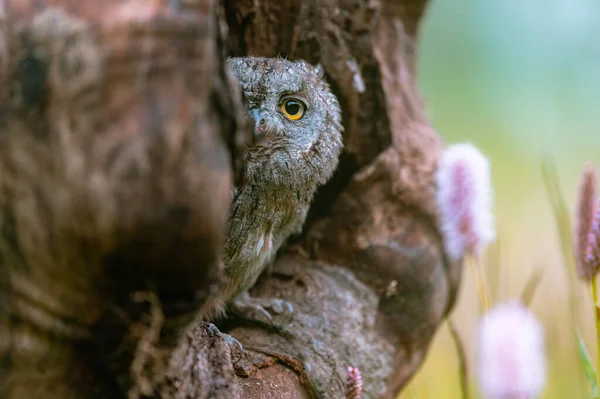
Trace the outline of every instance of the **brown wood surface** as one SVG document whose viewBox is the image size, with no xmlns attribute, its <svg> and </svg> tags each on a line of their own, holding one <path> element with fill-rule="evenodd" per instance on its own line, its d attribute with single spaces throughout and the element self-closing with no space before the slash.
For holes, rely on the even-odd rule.
<svg viewBox="0 0 600 399">
<path fill-rule="evenodd" d="M 433 175 L 443 144 L 426 119 L 417 86 L 415 65 L 419 27 L 427 2 L 423 0 L 3 0 L 0 11 L 0 353 L 0 397 L 105 398 L 132 397 L 194 398 L 342 398 L 347 366 L 359 366 L 363 379 L 363 398 L 394 398 L 421 366 L 436 330 L 453 306 L 460 283 L 462 264 L 448 262 L 437 227 Z M 239 93 L 222 61 L 229 55 L 280 56 L 322 64 L 343 109 L 345 150 L 335 176 L 316 196 L 304 233 L 279 255 L 273 267 L 250 292 L 252 296 L 284 299 L 294 305 L 294 313 L 275 316 L 279 331 L 233 321 L 187 323 L 209 293 L 222 282 L 219 259 L 233 181 L 242 182 L 242 149 L 248 140 Z M 224 333 L 238 339 L 243 351 Z"/>
</svg>

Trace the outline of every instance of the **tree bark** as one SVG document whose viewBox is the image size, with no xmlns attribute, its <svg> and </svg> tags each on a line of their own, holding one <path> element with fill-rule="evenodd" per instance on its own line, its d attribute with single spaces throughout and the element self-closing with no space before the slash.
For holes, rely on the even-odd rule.
<svg viewBox="0 0 600 399">
<path fill-rule="evenodd" d="M 433 177 L 443 144 L 425 116 L 416 81 L 416 43 L 426 0 L 98 0 L 84 2 L 65 0 L 5 0 L 0 18 L 1 86 L 13 89 L 1 91 L 0 174 L 0 391 L 3 397 L 121 397 L 208 398 L 343 398 L 347 366 L 360 367 L 363 379 L 363 398 L 395 398 L 422 364 L 434 334 L 454 304 L 463 265 L 448 261 L 437 225 Z M 233 175 L 239 185 L 243 177 L 242 150 L 249 137 L 244 128 L 240 95 L 222 61 L 228 55 L 282 56 L 321 64 L 342 106 L 345 149 L 336 175 L 316 196 L 302 235 L 288 245 L 251 291 L 251 296 L 283 298 L 294 306 L 294 312 L 275 315 L 276 329 L 229 320 L 188 322 L 207 296 L 222 282 L 219 261 Z"/>
<path fill-rule="evenodd" d="M 136 312 L 143 314 L 148 300 L 138 304 L 130 300 L 130 293 L 151 288 L 159 296 L 166 321 L 197 308 L 222 279 L 219 262 L 232 187 L 232 168 L 237 170 L 245 136 L 238 129 L 243 120 L 240 96 L 225 67 L 214 3 L 202 2 L 178 7 L 151 1 L 7 0 L 0 2 L 0 272 L 0 396 L 4 398 L 62 398 L 119 397 L 123 387 L 139 377 L 129 378 L 129 346 L 117 347 L 127 355 L 105 362 L 99 354 L 125 336 L 149 345 L 153 340 L 152 331 L 146 332 L 146 318 L 135 319 Z"/>
</svg>

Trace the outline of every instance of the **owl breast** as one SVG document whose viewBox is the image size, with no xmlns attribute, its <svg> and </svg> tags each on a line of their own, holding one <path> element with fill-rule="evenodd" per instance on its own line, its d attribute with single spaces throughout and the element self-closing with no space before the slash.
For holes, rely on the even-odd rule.
<svg viewBox="0 0 600 399">
<path fill-rule="evenodd" d="M 256 243 L 255 248 L 255 253 L 258 258 L 263 259 L 268 257 L 273 251 L 273 235 L 271 229 L 269 228 L 262 233 Z"/>
</svg>

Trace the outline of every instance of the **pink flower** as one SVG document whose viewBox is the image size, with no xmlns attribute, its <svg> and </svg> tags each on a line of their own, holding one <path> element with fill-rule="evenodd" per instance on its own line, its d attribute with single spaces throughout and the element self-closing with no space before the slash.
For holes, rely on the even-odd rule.
<svg viewBox="0 0 600 399">
<path fill-rule="evenodd" d="M 590 236 L 597 202 L 597 176 L 596 171 L 590 163 L 586 163 L 582 175 L 581 183 L 579 188 L 578 201 L 576 212 L 576 221 L 574 245 L 576 264 L 576 269 L 580 278 L 589 281 L 598 273 L 600 266 L 597 262 L 593 266 L 588 260 L 588 256 L 589 252 L 588 247 L 593 244 L 593 237 Z"/>
<path fill-rule="evenodd" d="M 517 300 L 498 305 L 486 313 L 481 320 L 479 328 L 478 357 L 478 378 L 481 391 L 486 399 L 531 399 L 537 397 L 544 388 L 546 374 L 544 334 L 543 329 L 531 311 Z"/>
<path fill-rule="evenodd" d="M 475 255 L 495 238 L 494 221 L 492 210 L 492 193 L 489 162 L 481 152 L 471 144 L 456 144 L 447 148 L 442 157 L 436 175 L 436 181 L 437 189 L 436 198 L 440 213 L 440 229 L 443 235 L 447 254 L 453 260 L 458 260 L 467 252 Z"/>
<path fill-rule="evenodd" d="M 598 201 L 594 215 L 591 223 L 591 227 L 589 232 L 588 239 L 585 261 L 588 269 L 593 276 L 597 274 L 600 269 L 600 201 Z"/>
<path fill-rule="evenodd" d="M 362 391 L 362 379 L 361 374 L 359 368 L 355 367 L 348 367 L 347 370 L 346 384 L 345 399 L 360 399 Z"/>
</svg>

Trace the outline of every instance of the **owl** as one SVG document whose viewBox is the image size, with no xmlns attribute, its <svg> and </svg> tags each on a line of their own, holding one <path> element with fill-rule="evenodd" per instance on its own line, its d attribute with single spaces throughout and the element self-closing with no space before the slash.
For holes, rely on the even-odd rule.
<svg viewBox="0 0 600 399">
<path fill-rule="evenodd" d="M 224 257 L 224 270 L 227 280 L 210 312 L 214 315 L 222 313 L 228 304 L 244 315 L 259 312 L 270 320 L 270 314 L 264 309 L 276 307 L 272 302 L 250 298 L 247 293 L 279 249 L 290 235 L 300 232 L 316 189 L 328 181 L 337 167 L 340 153 L 343 147 L 341 113 L 338 101 L 323 77 L 323 69 L 319 66 L 315 67 L 304 61 L 292 61 L 276 58 L 241 57 L 228 59 L 228 63 L 240 85 L 247 114 L 254 131 L 254 144 L 245 150 L 246 178 L 243 186 L 235 188 L 228 223 Z"/>
</svg>

